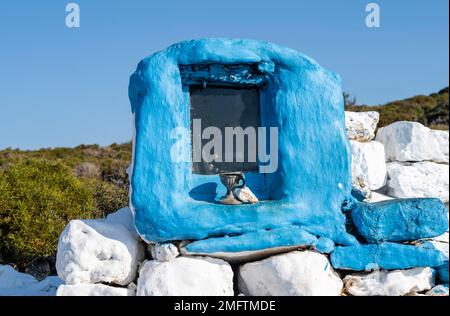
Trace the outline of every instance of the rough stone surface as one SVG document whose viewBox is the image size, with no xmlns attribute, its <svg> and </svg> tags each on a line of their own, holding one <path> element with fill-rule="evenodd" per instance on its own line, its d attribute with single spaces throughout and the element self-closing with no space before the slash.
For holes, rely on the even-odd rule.
<svg viewBox="0 0 450 316">
<path fill-rule="evenodd" d="M 444 264 L 440 265 L 437 269 L 438 275 L 438 279 L 443 283 L 449 284 L 449 262 L 447 258 L 447 260 Z"/>
<path fill-rule="evenodd" d="M 438 285 L 426 293 L 427 296 L 449 296 L 449 286 L 447 285 Z"/>
<path fill-rule="evenodd" d="M 432 134 L 436 137 L 440 146 L 440 149 L 443 154 L 444 158 L 442 161 L 443 162 L 449 163 L 449 131 L 433 130 L 431 130 Z"/>
<path fill-rule="evenodd" d="M 420 292 L 431 289 L 434 286 L 435 278 L 433 269 L 428 267 L 405 270 L 385 271 L 375 271 L 369 274 L 355 274 L 346 276 L 344 279 L 345 288 L 348 293 L 354 296 L 401 296 L 416 292 Z"/>
<path fill-rule="evenodd" d="M 145 262 L 140 271 L 137 287 L 137 296 L 233 296 L 233 273 L 230 265 L 224 261 L 219 259 L 195 257 L 179 257 L 174 260 L 169 262 L 151 261 Z"/>
<path fill-rule="evenodd" d="M 377 243 L 383 241 L 392 241 L 396 242 L 409 241 L 425 238 L 431 238 L 439 236 L 446 232 L 448 226 L 447 211 L 444 204 L 438 199 L 429 198 L 427 199 L 415 199 L 393 200 L 384 201 L 376 203 L 356 203 L 351 213 L 351 218 L 360 235 L 366 239 L 369 243 Z"/>
<path fill-rule="evenodd" d="M 235 252 L 221 252 L 209 254 L 204 253 L 192 252 L 189 251 L 185 248 L 180 249 L 182 254 L 188 256 L 206 256 L 221 259 L 226 261 L 232 264 L 239 264 L 264 259 L 268 257 L 296 250 L 303 249 L 311 249 L 308 247 L 303 247 L 299 245 L 297 246 L 288 246 L 276 247 L 258 250 Z"/>
<path fill-rule="evenodd" d="M 337 269 L 359 271 L 367 271 L 383 269 L 387 270 L 408 269 L 418 267 L 436 267 L 444 264 L 446 259 L 438 250 L 394 243 L 384 242 L 380 244 L 372 244 L 344 247 L 337 247 L 331 254 L 331 261 L 334 268 Z"/>
<path fill-rule="evenodd" d="M 341 209 L 344 213 L 345 212 L 351 209 L 349 208 L 353 203 L 354 202 L 366 202 L 370 201 L 371 197 L 371 191 L 368 192 L 368 194 L 365 194 L 365 192 L 362 192 L 354 187 L 352 189 L 352 195 L 350 199 L 345 202 L 344 203 L 341 207 Z"/>
<path fill-rule="evenodd" d="M 368 202 L 373 203 L 385 201 L 389 200 L 393 200 L 394 198 L 388 196 L 377 192 L 372 192 L 370 199 L 368 199 Z"/>
<path fill-rule="evenodd" d="M 159 261 L 170 261 L 175 260 L 175 258 L 179 256 L 179 253 L 178 248 L 173 244 L 169 243 L 167 244 L 150 244 L 148 247 L 149 250 L 153 259 Z"/>
<path fill-rule="evenodd" d="M 370 201 L 370 200 L 372 197 L 372 192 L 369 187 L 364 185 L 364 183 L 358 183 L 360 184 L 354 183 L 355 186 L 352 187 L 352 194 L 351 192 L 352 197 L 361 202 L 364 201 Z M 352 179 L 353 182 L 356 179 Z"/>
<path fill-rule="evenodd" d="M 412 122 L 400 121 L 379 129 L 376 140 L 384 144 L 386 155 L 386 161 L 416 162 L 427 161 L 444 162 L 448 162 L 448 146 L 445 153 L 442 145 L 445 137 L 441 133 L 437 133 L 417 122 Z"/>
<path fill-rule="evenodd" d="M 190 243 L 181 249 L 182 253 L 188 255 L 205 255 L 224 259 L 231 262 L 239 262 L 259 259 L 260 257 L 301 248 L 315 249 L 320 252 L 325 253 L 331 252 L 334 248 L 334 242 L 328 238 L 322 237 L 318 238 L 305 230 L 295 225 L 291 225 L 283 228 L 271 230 L 262 230 L 238 236 L 228 236 L 220 238 L 213 238 L 196 241 Z"/>
<path fill-rule="evenodd" d="M 384 147 L 383 144 L 374 141 L 365 143 L 355 141 L 351 141 L 352 163 L 352 182 L 353 186 L 363 191 L 366 189 L 372 190 L 376 190 L 381 188 L 385 185 L 386 181 L 387 172 L 386 168 Z"/>
<path fill-rule="evenodd" d="M 447 228 L 447 232 L 440 236 L 433 238 L 432 240 L 436 242 L 446 243 L 449 244 L 449 233 Z"/>
<path fill-rule="evenodd" d="M 62 233 L 59 240 L 58 247 L 56 268 L 61 279 L 63 279 L 67 285 L 71 285 L 103 282 L 121 285 L 127 285 L 135 279 L 138 263 L 144 259 L 144 248 L 137 235 L 130 230 L 128 226 L 107 220 L 76 220 L 69 223 Z"/>
<path fill-rule="evenodd" d="M 440 242 L 432 240 L 427 240 L 418 242 L 418 243 L 419 246 L 431 249 L 435 249 L 439 251 L 448 259 L 449 257 L 449 245 L 448 243 Z"/>
<path fill-rule="evenodd" d="M 56 296 L 135 296 L 135 290 L 131 289 L 115 287 L 105 285 L 101 284 L 80 284 L 76 285 L 61 285 L 57 291 Z"/>
<path fill-rule="evenodd" d="M 318 241 L 314 246 L 315 250 L 321 253 L 328 254 L 330 253 L 334 250 L 335 246 L 334 242 L 333 241 L 329 239 L 324 237 L 320 237 Z"/>
<path fill-rule="evenodd" d="M 6 265 L 0 265 L 0 296 L 54 296 L 58 287 L 64 282 L 57 277 L 51 276 L 41 281 L 39 281 L 30 275 L 18 272 L 10 266 Z"/>
<path fill-rule="evenodd" d="M 348 136 L 350 140 L 355 140 L 361 142 L 366 142 L 370 141 L 375 138 L 375 131 L 377 127 L 379 120 L 379 113 L 374 111 L 368 112 L 352 112 L 346 111 L 346 128 Z"/>
<path fill-rule="evenodd" d="M 259 201 L 257 197 L 254 194 L 248 187 L 244 187 L 244 188 L 236 190 L 235 195 L 237 199 L 244 203 L 248 203 L 251 204 L 256 203 Z"/>
<path fill-rule="evenodd" d="M 305 251 L 303 252 L 296 251 L 285 254 L 274 256 L 264 260 L 245 264 L 239 268 L 239 290 L 246 295 L 253 296 L 337 296 L 341 294 L 343 284 L 341 280 L 333 270 L 326 256 L 320 254 L 312 251 Z"/>
<path fill-rule="evenodd" d="M 133 215 L 129 207 L 125 207 L 115 212 L 110 214 L 106 217 L 106 221 L 109 223 L 114 224 L 120 224 L 122 225 L 126 228 L 137 238 L 139 238 L 135 228 Z"/>
<path fill-rule="evenodd" d="M 449 165 L 433 163 L 434 162 L 424 162 L 409 164 L 395 162 L 387 164 L 388 177 L 387 186 L 387 195 L 398 198 L 412 198 L 435 197 L 439 198 L 444 202 L 448 203 L 449 199 Z"/>
</svg>

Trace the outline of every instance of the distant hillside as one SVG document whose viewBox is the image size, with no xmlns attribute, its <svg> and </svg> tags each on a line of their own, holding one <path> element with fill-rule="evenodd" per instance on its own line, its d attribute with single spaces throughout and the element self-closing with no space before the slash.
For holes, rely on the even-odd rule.
<svg viewBox="0 0 450 316">
<path fill-rule="evenodd" d="M 382 127 L 397 121 L 414 121 L 419 122 L 431 128 L 447 130 L 449 129 L 449 88 L 447 87 L 436 93 L 434 93 L 428 96 L 424 95 L 419 95 L 407 99 L 390 102 L 384 105 L 376 106 L 358 105 L 350 104 L 353 102 L 347 102 L 346 109 L 348 111 L 362 112 L 363 111 L 376 111 L 380 113 L 380 122 L 379 126 Z"/>
<path fill-rule="evenodd" d="M 115 144 L 104 147 L 97 145 L 82 145 L 72 148 L 62 148 L 42 149 L 31 151 L 27 151 L 8 148 L 0 151 L 0 170 L 6 168 L 11 164 L 23 158 L 42 159 L 60 162 L 70 168 L 75 176 L 82 178 L 93 178 L 110 183 L 121 188 L 127 188 L 128 184 L 126 169 L 131 162 L 131 143 Z"/>
</svg>

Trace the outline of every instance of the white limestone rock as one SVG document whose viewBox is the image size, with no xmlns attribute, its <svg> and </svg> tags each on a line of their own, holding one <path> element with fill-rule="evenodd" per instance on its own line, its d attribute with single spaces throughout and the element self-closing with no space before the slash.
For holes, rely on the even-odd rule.
<svg viewBox="0 0 450 316">
<path fill-rule="evenodd" d="M 449 296 L 449 286 L 447 285 L 438 285 L 426 293 L 426 296 Z"/>
<path fill-rule="evenodd" d="M 436 138 L 439 144 L 441 152 L 443 153 L 444 159 L 441 161 L 444 162 L 449 163 L 449 131 L 433 130 L 430 131 L 432 132 Z"/>
<path fill-rule="evenodd" d="M 448 141 L 445 149 L 443 144 L 445 135 L 439 132 L 433 131 L 421 124 L 416 122 L 412 122 L 400 121 L 379 129 L 376 137 L 376 141 L 383 143 L 385 147 L 386 157 L 386 161 L 416 162 L 425 161 L 444 162 L 448 162 Z M 447 150 L 447 156 L 445 152 Z"/>
<path fill-rule="evenodd" d="M 10 266 L 6 265 L 0 265 L 0 296 L 54 296 L 58 287 L 64 282 L 57 277 L 51 276 L 41 281 L 39 281 L 30 275 L 18 272 Z"/>
<path fill-rule="evenodd" d="M 120 285 L 127 285 L 135 279 L 138 265 L 143 260 L 145 255 L 143 246 L 136 233 L 131 230 L 129 226 L 121 224 L 121 221 L 112 220 L 111 217 L 109 219 L 99 220 L 75 220 L 70 222 L 64 230 L 59 239 L 56 266 L 59 277 L 64 280 L 67 285 L 88 284 L 92 284 L 102 282 Z M 116 219 L 122 217 L 123 213 L 116 216 Z"/>
<path fill-rule="evenodd" d="M 346 127 L 348 136 L 350 140 L 354 140 L 362 142 L 367 142 L 373 140 L 375 137 L 375 131 L 377 127 L 379 120 L 379 113 L 374 111 L 368 112 L 350 112 L 345 112 L 346 116 Z"/>
<path fill-rule="evenodd" d="M 439 198 L 445 203 L 449 203 L 449 165 L 433 163 L 434 162 L 404 163 L 393 162 L 387 164 L 388 179 L 387 182 L 387 195 L 398 198 L 414 198 L 435 197 Z"/>
<path fill-rule="evenodd" d="M 127 228 L 136 238 L 140 238 L 139 237 L 135 228 L 133 215 L 130 208 L 126 207 L 121 209 L 117 211 L 108 215 L 107 214 L 106 220 L 108 223 L 115 224 L 120 224 Z"/>
<path fill-rule="evenodd" d="M 442 253 L 447 259 L 448 261 L 449 257 L 449 244 L 444 242 L 439 242 L 432 240 L 428 242 L 434 247 L 434 248 Z"/>
<path fill-rule="evenodd" d="M 425 268 L 417 268 L 406 270 L 384 271 L 386 270 L 376 271 L 369 274 L 357 274 L 349 275 L 344 278 L 345 288 L 348 293 L 354 296 L 403 296 L 412 293 L 421 292 L 433 288 L 435 280 L 433 269 L 427 267 Z"/>
<path fill-rule="evenodd" d="M 57 291 L 56 296 L 85 296 L 83 297 L 92 296 L 135 296 L 135 290 L 126 288 L 122 288 L 109 286 L 101 284 L 79 284 L 77 285 L 61 285 Z"/>
<path fill-rule="evenodd" d="M 248 187 L 244 187 L 244 188 L 237 189 L 235 193 L 235 197 L 242 202 L 245 203 L 251 204 L 258 203 L 259 200 L 258 199 Z"/>
<path fill-rule="evenodd" d="M 171 261 L 175 260 L 175 258 L 179 256 L 179 252 L 177 247 L 174 245 L 170 243 L 166 244 L 149 244 L 148 247 L 149 250 L 153 259 L 159 261 Z"/>
<path fill-rule="evenodd" d="M 392 200 L 393 198 L 383 194 L 376 192 L 372 192 L 371 198 L 367 201 L 370 203 L 374 203 L 383 201 Z"/>
<path fill-rule="evenodd" d="M 432 240 L 436 242 L 446 243 L 449 244 L 449 233 L 447 230 L 447 232 L 440 236 L 433 238 Z"/>
<path fill-rule="evenodd" d="M 363 143 L 355 141 L 350 141 L 351 145 L 352 159 L 352 178 L 353 186 L 364 189 L 375 190 L 382 188 L 386 182 L 386 177 L 387 173 L 385 159 L 385 153 L 383 144 L 374 141 Z"/>
<path fill-rule="evenodd" d="M 248 263 L 241 266 L 239 270 L 239 288 L 242 293 L 249 296 L 340 296 L 343 285 L 342 281 L 339 277 L 333 270 L 329 261 L 326 256 L 312 251 L 294 251 L 289 253 L 275 256 L 260 261 Z"/>
<path fill-rule="evenodd" d="M 137 288 L 137 296 L 233 296 L 233 273 L 230 265 L 226 262 L 219 259 L 196 257 L 179 257 L 170 262 L 152 261 L 145 262 L 140 270 Z"/>
</svg>

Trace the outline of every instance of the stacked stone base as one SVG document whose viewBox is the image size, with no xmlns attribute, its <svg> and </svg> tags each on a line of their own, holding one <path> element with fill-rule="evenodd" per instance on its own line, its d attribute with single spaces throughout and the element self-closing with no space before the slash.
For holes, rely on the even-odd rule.
<svg viewBox="0 0 450 316">
<path fill-rule="evenodd" d="M 347 214 L 349 231 L 358 239 L 359 245 L 343 247 L 326 238 L 315 236 L 300 227 L 282 227 L 275 231 L 256 231 L 257 240 L 265 240 L 266 249 L 250 249 L 244 236 L 225 237 L 221 239 L 146 245 L 136 233 L 130 209 L 123 209 L 103 220 L 71 222 L 60 237 L 57 264 L 58 275 L 66 283 L 58 288 L 57 295 L 178 296 L 231 296 L 235 295 L 258 296 L 398 296 L 413 295 L 448 296 L 449 271 L 448 264 L 449 249 L 448 212 L 444 204 L 448 204 L 448 132 L 433 131 L 417 123 L 399 122 L 381 129 L 375 137 L 379 115 L 375 112 L 347 113 L 347 130 L 352 149 L 352 176 L 355 198 L 342 209 Z M 223 252 L 224 243 L 234 243 L 242 247 L 242 252 Z M 281 236 L 289 236 L 290 245 L 279 245 Z"/>
<path fill-rule="evenodd" d="M 230 296 L 238 295 L 255 296 L 306 296 L 373 295 L 448 295 L 448 257 L 425 241 L 414 243 L 383 242 L 347 247 L 336 247 L 330 255 L 320 253 L 308 246 L 271 256 L 257 261 L 245 262 L 231 264 L 224 260 L 205 256 L 181 255 L 179 249 L 186 244 L 158 244 L 145 245 L 134 232 L 130 209 L 123 209 L 104 220 L 77 221 L 70 223 L 61 236 L 59 244 L 57 268 L 59 276 L 66 283 L 58 288 L 57 295 L 62 296 Z"/>
</svg>

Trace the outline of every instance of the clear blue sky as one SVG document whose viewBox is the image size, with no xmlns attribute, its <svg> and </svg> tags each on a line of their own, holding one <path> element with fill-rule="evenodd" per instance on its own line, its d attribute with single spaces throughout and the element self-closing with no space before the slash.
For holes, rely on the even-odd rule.
<svg viewBox="0 0 450 316">
<path fill-rule="evenodd" d="M 36 1 L 1 1 L 0 8 L 0 148 L 9 147 L 26 149 L 96 143 L 101 145 L 127 141 L 131 138 L 131 113 L 127 96 L 128 78 L 142 58 L 180 40 L 205 37 L 237 37 L 267 40 L 296 49 L 312 57 L 324 66 L 340 74 L 343 79 L 345 90 L 357 96 L 358 102 L 373 105 L 418 94 L 428 94 L 447 86 L 449 77 L 448 0 L 375 0 L 381 7 L 381 29 L 368 29 L 365 25 L 365 5 L 371 1 L 355 0 L 228 0 L 224 1 L 202 0 L 183 1 L 169 0 L 152 1 L 136 0 L 78 0 L 81 10 L 81 29 L 68 29 L 65 25 L 65 5 L 71 1 L 56 0 Z"/>
</svg>

